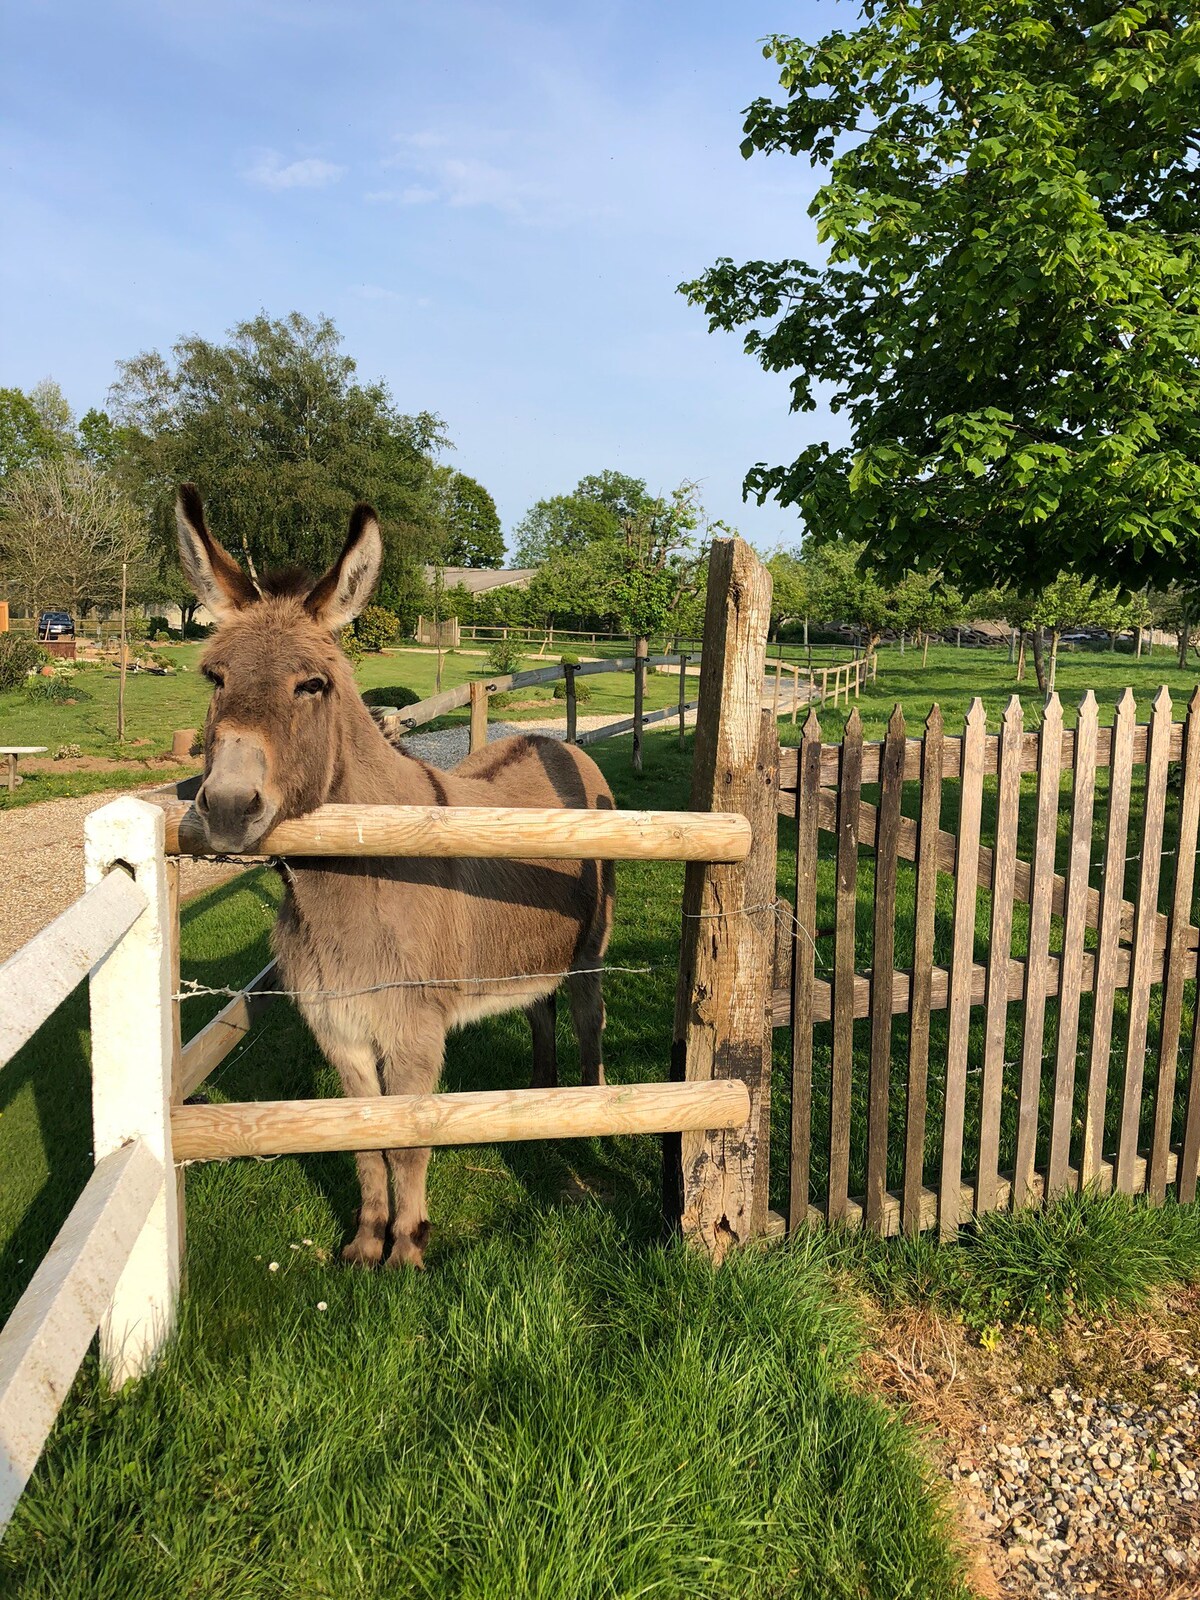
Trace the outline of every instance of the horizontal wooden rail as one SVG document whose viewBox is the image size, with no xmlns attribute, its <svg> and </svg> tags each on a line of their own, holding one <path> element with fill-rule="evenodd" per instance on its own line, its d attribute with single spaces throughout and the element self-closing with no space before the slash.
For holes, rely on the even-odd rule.
<svg viewBox="0 0 1200 1600">
<path fill-rule="evenodd" d="M 125 870 L 113 869 L 0 966 L 0 1066 L 7 1062 L 88 974 L 92 967 L 111 951 L 147 907 L 146 897 Z"/>
<path fill-rule="evenodd" d="M 259 992 L 274 986 L 278 977 L 276 965 L 272 961 L 252 978 L 241 994 L 235 997 L 192 1038 L 183 1046 L 180 1057 L 178 1096 L 184 1100 L 197 1090 L 247 1033 L 254 1020 L 273 1004 L 276 996 Z"/>
<path fill-rule="evenodd" d="M 734 862 L 745 860 L 751 845 L 750 823 L 739 814 L 600 810 L 580 808 L 537 808 L 325 805 L 307 816 L 277 826 L 256 848 L 255 855 L 273 856 L 548 859 L 553 860 L 656 860 Z M 165 808 L 167 854 L 212 855 L 201 820 L 192 807 L 179 804 Z"/>
<path fill-rule="evenodd" d="M 897 822 L 897 851 L 900 859 L 916 862 L 918 849 L 918 819 L 902 815 Z M 937 865 L 939 871 L 951 875 L 958 870 L 957 835 L 941 829 L 937 836 Z M 860 845 L 874 849 L 877 840 L 878 812 L 870 803 L 859 801 L 857 833 Z M 1030 903 L 1033 890 L 1032 865 L 1018 858 L 1014 865 L 1014 898 L 1023 903 Z M 837 797 L 835 793 L 823 789 L 819 795 L 819 826 L 822 831 L 836 833 Z M 980 888 L 990 891 L 993 885 L 994 857 L 992 848 L 981 844 L 977 856 L 977 881 Z M 1062 916 L 1065 905 L 1066 883 L 1064 876 L 1053 874 L 1051 880 L 1051 908 L 1053 915 Z M 1132 938 L 1135 909 L 1133 901 L 1121 900 L 1119 928 L 1121 939 Z M 1100 911 L 1100 892 L 1094 888 L 1088 888 L 1084 918 L 1087 926 L 1097 928 Z M 1156 946 L 1165 946 L 1167 935 L 1167 916 L 1156 911 L 1153 924 Z M 779 803 L 780 814 L 795 815 L 795 794 L 780 792 Z M 1193 948 L 1200 940 L 1200 931 L 1190 928 L 1185 942 Z"/>
<path fill-rule="evenodd" d="M 633 730 L 636 724 L 636 717 L 614 722 L 582 733 L 577 737 L 576 742 L 580 747 L 597 743 Z M 643 726 L 647 726 L 670 719 L 679 718 L 681 708 L 677 704 L 645 714 L 642 719 Z M 685 715 L 697 709 L 699 701 L 686 702 L 682 709 Z"/>
<path fill-rule="evenodd" d="M 902 1223 L 901 1195 L 895 1191 L 885 1191 L 879 1230 L 885 1237 L 899 1235 Z M 938 1189 L 923 1186 L 920 1192 L 918 1230 L 927 1231 L 936 1226 L 938 1217 Z M 862 1196 L 846 1200 L 844 1212 L 837 1220 L 850 1229 L 861 1228 L 865 1217 L 865 1200 Z M 958 1216 L 962 1222 L 969 1221 L 976 1213 L 975 1183 L 961 1183 Z M 1114 1161 L 1107 1160 L 1100 1162 L 1092 1185 L 1099 1194 L 1112 1193 L 1114 1181 Z M 1001 1173 L 997 1178 L 995 1196 L 997 1210 L 1008 1210 L 1012 1201 L 1013 1174 Z M 1136 1195 L 1146 1191 L 1148 1164 L 1147 1158 L 1139 1153 L 1133 1164 L 1131 1192 Z M 1039 1204 L 1044 1197 L 1045 1181 L 1043 1174 L 1035 1172 L 1030 1181 L 1031 1200 Z M 1177 1154 L 1171 1151 L 1166 1160 L 1166 1182 L 1175 1182 L 1178 1164 Z M 819 1202 L 810 1205 L 807 1220 L 812 1224 L 825 1220 L 825 1206 Z M 1080 1186 L 1078 1169 L 1068 1167 L 1066 1187 L 1073 1192 Z"/>
<path fill-rule="evenodd" d="M 162 1166 L 143 1142 L 126 1145 L 102 1158 L 0 1334 L 0 1531 L 6 1526 L 93 1337 L 163 1181 Z"/>
<path fill-rule="evenodd" d="M 862 757 L 862 783 L 875 784 L 880 781 L 881 741 L 864 742 Z M 944 778 L 959 779 L 961 770 L 961 738 L 947 737 L 943 741 L 942 774 Z M 821 757 L 821 784 L 835 787 L 838 782 L 840 745 L 823 743 Z M 780 790 L 794 791 L 797 783 L 798 753 L 795 747 L 780 751 Z M 904 782 L 917 782 L 921 775 L 921 738 L 908 738 L 905 747 Z M 1020 769 L 1024 775 L 1037 772 L 1039 734 L 1027 731 L 1022 737 Z M 1096 762 L 1097 768 L 1107 768 L 1111 763 L 1112 727 L 1100 727 L 1097 734 Z M 988 734 L 984 743 L 983 773 L 994 777 L 998 770 L 999 735 Z M 1147 724 L 1137 724 L 1133 736 L 1133 762 L 1135 766 L 1146 764 Z M 1065 729 L 1062 734 L 1061 763 L 1064 774 L 1073 767 L 1075 736 L 1074 729 Z M 1183 724 L 1176 721 L 1171 728 L 1168 761 L 1181 760 L 1183 744 Z"/>
<path fill-rule="evenodd" d="M 285 1154 L 475 1144 L 740 1127 L 750 1116 L 747 1087 L 737 1078 L 698 1083 L 651 1083 L 582 1087 L 174 1107 L 172 1111 L 172 1145 L 175 1159 L 180 1162 Z"/>
<path fill-rule="evenodd" d="M 399 735 L 469 704 L 471 684 L 458 685 L 379 719 L 385 731 Z M 485 686 L 489 695 L 565 680 L 567 670 L 560 662 L 540 668 L 496 675 L 486 680 Z M 631 656 L 579 663 L 573 670 L 576 677 L 635 670 L 636 658 Z M 651 656 L 646 659 L 647 667 L 678 666 L 680 658 L 678 654 Z M 687 664 L 699 663 L 700 655 L 684 653 Z"/>
<path fill-rule="evenodd" d="M 891 973 L 891 1013 L 904 1014 L 910 1009 L 912 973 L 898 968 Z M 873 975 L 854 973 L 853 1018 L 860 1019 L 870 1016 Z M 941 966 L 932 967 L 928 1008 L 934 1012 L 948 1007 L 949 970 Z M 1026 966 L 1022 960 L 1009 959 L 1004 997 L 1009 1001 L 1020 1002 L 1025 996 Z M 831 984 L 817 979 L 813 986 L 812 1021 L 829 1022 L 832 1015 Z M 972 1008 L 986 1003 L 988 967 L 977 963 L 971 967 L 969 1001 Z M 1124 947 L 1115 953 L 1112 983 L 1115 990 L 1130 988 L 1132 952 Z M 774 991 L 772 1002 L 773 1025 L 780 1028 L 791 1024 L 791 991 L 781 988 Z M 1046 957 L 1046 996 L 1057 997 L 1060 986 L 1060 958 L 1054 954 Z M 1083 952 L 1079 992 L 1090 993 L 1095 989 L 1095 953 Z M 1158 949 L 1148 960 L 1147 980 L 1151 985 L 1163 982 L 1166 950 Z M 1179 969 L 1184 982 L 1197 977 L 1197 952 L 1193 950 L 1182 955 Z"/>
</svg>

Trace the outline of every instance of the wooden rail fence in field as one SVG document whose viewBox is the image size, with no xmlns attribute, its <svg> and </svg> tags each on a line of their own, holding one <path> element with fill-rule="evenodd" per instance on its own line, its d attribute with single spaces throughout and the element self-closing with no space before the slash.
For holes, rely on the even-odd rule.
<svg viewBox="0 0 1200 1600">
<path fill-rule="evenodd" d="M 1140 726 L 1131 690 L 1120 699 L 1111 728 L 1100 728 L 1094 695 L 1084 696 L 1075 730 L 1064 730 L 1061 703 L 1051 696 L 1033 733 L 1015 696 L 996 735 L 987 733 L 981 702 L 974 701 L 961 735 L 947 735 L 936 706 L 918 738 L 910 738 L 898 706 L 881 741 L 866 742 L 854 709 L 840 745 L 822 744 L 817 716 L 810 712 L 800 747 L 781 756 L 779 811 L 795 818 L 797 884 L 789 964 L 791 983 L 773 996 L 774 1025 L 791 1025 L 792 1095 L 789 1226 L 801 1226 L 812 1213 L 910 1234 L 935 1225 L 945 1238 L 970 1216 L 1088 1185 L 1161 1200 L 1172 1185 L 1181 1201 L 1195 1199 L 1200 1161 L 1200 1030 L 1194 1023 L 1198 944 L 1193 898 L 1200 803 L 1200 689 L 1180 725 L 1165 687 Z M 1061 810 L 1063 780 L 1069 780 L 1070 813 Z M 1185 1033 L 1191 1065 L 1178 1071 Z"/>
</svg>

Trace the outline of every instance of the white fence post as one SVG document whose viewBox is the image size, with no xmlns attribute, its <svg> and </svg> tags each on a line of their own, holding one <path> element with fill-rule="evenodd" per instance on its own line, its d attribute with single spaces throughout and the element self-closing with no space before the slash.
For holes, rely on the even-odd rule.
<svg viewBox="0 0 1200 1600">
<path fill-rule="evenodd" d="M 162 1165 L 164 1179 L 100 1326 L 100 1361 L 114 1388 L 146 1371 L 173 1328 L 180 1273 L 180 1222 L 170 1136 L 170 1104 L 173 1053 L 169 913 L 164 851 L 165 821 L 162 809 L 133 798 L 121 798 L 85 819 L 85 868 L 88 887 L 112 870 L 128 869 L 147 898 L 148 907 L 112 951 L 92 970 L 90 987 L 94 1157 L 97 1162 L 131 1140 L 143 1140 Z"/>
</svg>

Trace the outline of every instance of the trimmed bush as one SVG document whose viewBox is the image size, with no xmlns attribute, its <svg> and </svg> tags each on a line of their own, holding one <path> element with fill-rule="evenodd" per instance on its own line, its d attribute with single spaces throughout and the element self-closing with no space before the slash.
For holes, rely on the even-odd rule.
<svg viewBox="0 0 1200 1600">
<path fill-rule="evenodd" d="M 592 700 L 592 686 L 585 680 L 576 680 L 575 689 L 575 696 L 577 703 L 583 703 Z M 565 681 L 554 684 L 553 695 L 556 700 L 565 700 L 567 696 L 567 690 Z"/>
<path fill-rule="evenodd" d="M 370 688 L 362 693 L 362 697 L 367 706 L 393 706 L 400 709 L 419 702 L 423 697 L 411 688 L 401 685 Z"/>
<path fill-rule="evenodd" d="M 366 607 L 354 625 L 354 633 L 365 651 L 377 652 L 396 641 L 400 632 L 399 621 L 393 613 L 378 605 L 371 605 Z"/>
<path fill-rule="evenodd" d="M 47 653 L 32 639 L 16 633 L 7 632 L 0 634 L 0 690 L 20 687 L 29 673 L 41 665 L 47 658 Z"/>
</svg>

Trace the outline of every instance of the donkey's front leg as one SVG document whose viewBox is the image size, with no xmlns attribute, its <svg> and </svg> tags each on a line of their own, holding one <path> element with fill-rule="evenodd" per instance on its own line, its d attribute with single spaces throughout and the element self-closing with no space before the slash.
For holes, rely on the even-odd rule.
<svg viewBox="0 0 1200 1600">
<path fill-rule="evenodd" d="M 375 1266 L 382 1260 L 389 1217 L 388 1182 L 387 1164 L 381 1151 L 365 1151 L 355 1155 L 361 1192 L 357 1231 L 341 1252 L 341 1260 L 352 1265 Z M 327 1057 L 338 1072 L 344 1093 L 349 1097 L 366 1097 L 380 1094 L 380 1082 L 374 1050 L 366 1046 L 338 1041 L 332 1042 L 326 1037 L 322 1042 Z"/>
<path fill-rule="evenodd" d="M 392 1185 L 391 1247 L 386 1266 L 422 1268 L 429 1229 L 426 1195 L 426 1176 L 431 1153 L 429 1148 L 389 1149 L 385 1154 Z M 432 1012 L 407 1021 L 401 1043 L 384 1056 L 381 1069 L 385 1094 L 426 1094 L 434 1092 L 442 1070 L 446 1027 L 441 1016 Z"/>
</svg>

